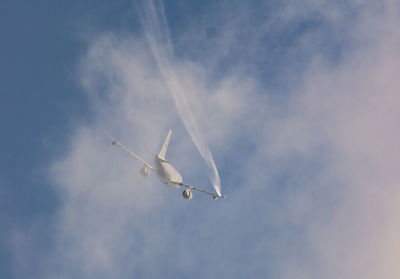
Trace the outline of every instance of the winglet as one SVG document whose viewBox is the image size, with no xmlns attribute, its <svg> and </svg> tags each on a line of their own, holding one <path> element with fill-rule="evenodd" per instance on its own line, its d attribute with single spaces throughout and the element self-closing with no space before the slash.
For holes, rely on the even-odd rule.
<svg viewBox="0 0 400 279">
<path fill-rule="evenodd" d="M 226 194 L 222 195 L 214 195 L 213 198 L 215 200 L 219 199 L 217 198 L 226 199 Z"/>
<path fill-rule="evenodd" d="M 112 140 L 112 144 L 113 146 L 117 146 L 121 144 L 120 143 L 106 131 L 105 130 L 105 134 Z"/>
</svg>

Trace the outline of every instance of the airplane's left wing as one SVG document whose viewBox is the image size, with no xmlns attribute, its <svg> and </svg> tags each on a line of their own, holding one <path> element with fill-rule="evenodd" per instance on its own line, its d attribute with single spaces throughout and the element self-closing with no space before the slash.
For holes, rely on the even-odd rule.
<svg viewBox="0 0 400 279">
<path fill-rule="evenodd" d="M 118 146 L 125 150 L 127 152 L 136 159 L 142 162 L 150 169 L 154 170 L 154 167 L 153 167 L 148 163 L 144 160 L 135 154 L 126 147 L 119 142 L 106 131 L 105 130 L 105 134 L 112 140 L 112 145 Z"/>
<path fill-rule="evenodd" d="M 211 192 L 203 189 L 199 188 L 183 183 L 179 183 L 179 185 L 185 187 L 189 189 L 194 190 L 211 195 L 215 199 L 222 198 L 226 199 L 226 195 L 220 195 L 216 193 Z"/>
</svg>

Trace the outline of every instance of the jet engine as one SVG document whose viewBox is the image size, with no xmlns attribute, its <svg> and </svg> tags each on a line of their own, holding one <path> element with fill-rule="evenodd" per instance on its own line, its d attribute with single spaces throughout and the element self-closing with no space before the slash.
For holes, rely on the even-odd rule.
<svg viewBox="0 0 400 279">
<path fill-rule="evenodd" d="M 185 189 L 182 194 L 185 199 L 190 200 L 191 200 L 193 196 L 192 192 L 188 189 Z"/>
<path fill-rule="evenodd" d="M 149 168 L 144 164 L 140 171 L 141 175 L 146 177 L 149 176 L 150 172 Z"/>
</svg>

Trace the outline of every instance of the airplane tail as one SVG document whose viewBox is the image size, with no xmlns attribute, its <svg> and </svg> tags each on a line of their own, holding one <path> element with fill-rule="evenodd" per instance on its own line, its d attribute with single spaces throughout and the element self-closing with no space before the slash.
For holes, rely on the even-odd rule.
<svg viewBox="0 0 400 279">
<path fill-rule="evenodd" d="M 160 159 L 165 160 L 165 156 L 168 146 L 171 136 L 172 132 L 172 130 L 169 130 L 168 134 L 166 138 L 158 155 Z"/>
</svg>

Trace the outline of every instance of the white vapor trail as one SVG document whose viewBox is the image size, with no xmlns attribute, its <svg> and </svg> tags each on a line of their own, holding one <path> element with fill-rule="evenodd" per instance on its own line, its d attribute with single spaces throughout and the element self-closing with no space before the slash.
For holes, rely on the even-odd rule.
<svg viewBox="0 0 400 279">
<path fill-rule="evenodd" d="M 171 94 L 172 99 L 176 109 L 195 145 L 205 162 L 209 168 L 208 173 L 217 195 L 221 195 L 221 183 L 218 171 L 212 155 L 207 144 L 199 130 L 183 89 L 177 76 L 172 66 L 173 56 L 173 48 L 171 42 L 169 30 L 162 1 L 157 1 L 157 7 L 152 0 L 148 0 L 144 2 L 143 13 L 141 20 L 147 40 L 160 72 L 164 79 Z"/>
</svg>

